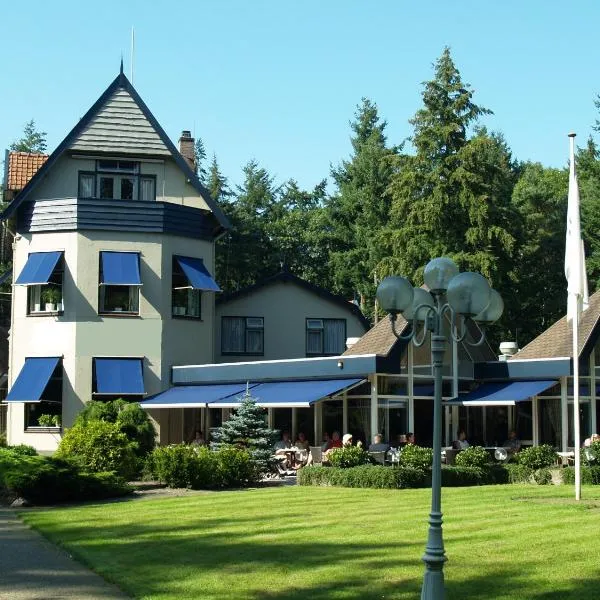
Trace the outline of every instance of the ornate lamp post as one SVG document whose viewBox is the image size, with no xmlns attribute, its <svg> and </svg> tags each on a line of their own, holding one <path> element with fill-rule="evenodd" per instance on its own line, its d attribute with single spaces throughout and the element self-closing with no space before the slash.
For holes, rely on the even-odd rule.
<svg viewBox="0 0 600 600">
<path fill-rule="evenodd" d="M 474 346 L 483 344 L 486 335 L 483 326 L 481 338 L 475 342 L 467 340 L 467 320 L 471 319 L 484 326 L 497 320 L 503 313 L 503 302 L 499 294 L 490 287 L 486 279 L 478 273 L 468 272 L 460 273 L 455 263 L 450 258 L 440 257 L 430 261 L 424 269 L 424 281 L 429 290 L 414 288 L 407 279 L 397 276 L 386 277 L 377 288 L 377 298 L 381 308 L 390 314 L 393 332 L 398 339 L 412 341 L 415 346 L 422 346 L 429 331 L 431 335 L 431 351 L 434 382 L 432 497 L 428 536 L 424 557 L 425 571 L 421 596 L 421 600 L 445 600 L 443 566 L 446 559 L 442 531 L 441 490 L 442 367 L 448 337 L 457 342 L 465 341 Z M 401 335 L 396 329 L 397 316 L 400 312 L 412 326 L 407 335 Z M 449 335 L 444 330 L 444 323 L 450 324 Z M 423 325 L 421 337 L 419 335 L 419 324 Z"/>
</svg>

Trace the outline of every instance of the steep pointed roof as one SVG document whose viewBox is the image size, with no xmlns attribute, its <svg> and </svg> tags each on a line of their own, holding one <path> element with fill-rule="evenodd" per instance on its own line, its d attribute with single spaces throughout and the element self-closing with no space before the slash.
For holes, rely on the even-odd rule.
<svg viewBox="0 0 600 600">
<path fill-rule="evenodd" d="M 564 357 L 572 357 L 572 321 L 567 322 L 566 314 L 528 344 L 510 359 L 514 360 L 535 359 L 544 359 Z M 600 290 L 590 296 L 588 309 L 582 313 L 579 325 L 579 357 L 589 355 L 595 344 L 600 332 L 598 325 L 600 320 Z"/>
<path fill-rule="evenodd" d="M 121 69 L 119 74 L 53 152 L 42 166 L 0 216 L 1 219 L 10 218 L 43 178 L 45 174 L 65 151 L 104 153 L 134 153 L 140 155 L 171 156 L 192 185 L 204 199 L 222 229 L 231 227 L 225 215 L 176 148 Z"/>
</svg>

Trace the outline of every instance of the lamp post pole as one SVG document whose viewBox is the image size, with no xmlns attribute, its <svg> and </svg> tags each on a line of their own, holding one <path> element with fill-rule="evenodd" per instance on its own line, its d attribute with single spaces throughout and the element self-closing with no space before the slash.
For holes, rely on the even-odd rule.
<svg viewBox="0 0 600 600">
<path fill-rule="evenodd" d="M 457 342 L 465 341 L 471 345 L 480 345 L 486 340 L 484 331 L 477 342 L 468 341 L 465 320 L 469 319 L 484 324 L 493 322 L 501 316 L 504 305 L 499 294 L 490 288 L 486 280 L 477 273 L 458 273 L 458 268 L 449 258 L 435 258 L 427 265 L 424 272 L 425 283 L 429 291 L 422 288 L 413 288 L 405 278 L 394 276 L 384 279 L 377 289 L 378 304 L 386 311 L 390 313 L 393 333 L 399 339 L 421 346 L 425 341 L 428 331 L 431 336 L 431 354 L 434 383 L 432 486 L 431 507 L 427 542 L 422 560 L 426 564 L 420 600 L 446 600 L 443 569 L 446 558 L 443 540 L 441 498 L 441 471 L 442 403 L 443 363 L 448 337 Z M 409 333 L 404 335 L 396 330 L 397 314 L 401 312 L 411 327 Z M 453 329 L 456 316 L 462 316 L 460 334 L 455 335 Z M 448 335 L 443 331 L 446 315 L 451 326 Z M 419 324 L 423 325 L 422 336 L 417 335 Z"/>
</svg>

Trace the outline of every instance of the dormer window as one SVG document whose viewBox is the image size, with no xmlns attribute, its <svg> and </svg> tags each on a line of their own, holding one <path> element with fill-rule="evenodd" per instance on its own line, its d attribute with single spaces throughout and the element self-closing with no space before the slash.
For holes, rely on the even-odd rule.
<svg viewBox="0 0 600 600">
<path fill-rule="evenodd" d="M 155 176 L 140 174 L 140 163 L 135 161 L 112 160 L 96 160 L 96 171 L 80 171 L 78 195 L 81 198 L 91 198 L 152 201 L 156 200 L 156 180 Z"/>
</svg>

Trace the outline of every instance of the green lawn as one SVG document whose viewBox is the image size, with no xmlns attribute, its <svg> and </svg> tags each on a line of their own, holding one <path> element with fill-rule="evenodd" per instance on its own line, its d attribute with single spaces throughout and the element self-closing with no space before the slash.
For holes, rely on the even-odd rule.
<svg viewBox="0 0 600 600">
<path fill-rule="evenodd" d="M 317 600 L 326 599 L 418 599 L 423 568 L 421 561 L 426 535 L 426 519 L 430 496 L 428 490 L 365 490 L 330 488 L 287 487 L 283 488 L 212 493 L 190 497 L 142 500 L 23 512 L 21 518 L 136 598 L 155 599 Z M 534 600 L 589 600 L 600 598 L 600 488 L 584 487 L 582 503 L 574 503 L 572 486 L 512 486 L 444 489 L 443 495 L 445 518 L 444 530 L 447 554 L 446 579 L 449 600 Z"/>
</svg>

